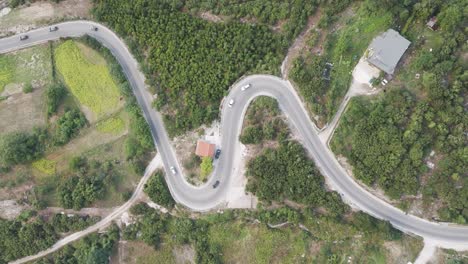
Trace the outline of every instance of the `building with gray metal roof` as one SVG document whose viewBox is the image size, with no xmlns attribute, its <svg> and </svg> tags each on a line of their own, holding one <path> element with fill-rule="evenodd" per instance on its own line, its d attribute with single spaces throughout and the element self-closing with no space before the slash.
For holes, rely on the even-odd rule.
<svg viewBox="0 0 468 264">
<path fill-rule="evenodd" d="M 385 32 L 374 38 L 368 49 L 367 60 L 370 63 L 388 74 L 392 75 L 400 59 L 410 44 L 410 42 L 393 29 L 390 29 Z"/>
</svg>

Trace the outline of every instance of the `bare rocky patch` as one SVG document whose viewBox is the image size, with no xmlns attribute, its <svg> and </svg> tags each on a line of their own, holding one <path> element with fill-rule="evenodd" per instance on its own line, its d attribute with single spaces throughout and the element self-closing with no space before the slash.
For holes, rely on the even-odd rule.
<svg viewBox="0 0 468 264">
<path fill-rule="evenodd" d="M 288 50 L 288 52 L 282 64 L 281 69 L 283 78 L 287 79 L 290 70 L 292 66 L 292 62 L 303 52 L 307 45 L 307 40 L 310 36 L 316 29 L 319 20 L 321 16 L 321 9 L 318 9 L 315 14 L 308 19 L 308 22 L 303 31 L 296 39 L 292 45 Z M 281 26 L 280 22 L 275 28 L 280 31 Z"/>
<path fill-rule="evenodd" d="M 18 204 L 16 201 L 12 200 L 3 200 L 5 201 L 0 201 L 0 218 L 6 219 L 8 220 L 12 220 L 19 216 L 24 208 L 24 206 Z"/>
<path fill-rule="evenodd" d="M 90 17 L 90 10 L 92 6 L 92 0 L 64 0 L 57 3 L 39 1 L 18 7 L 0 17 L 0 37 L 23 32 L 42 26 L 62 20 L 85 19 Z"/>
<path fill-rule="evenodd" d="M 213 22 L 217 23 L 222 22 L 223 22 L 223 18 L 219 16 L 213 14 L 207 11 L 205 12 L 200 13 L 200 18 Z"/>
</svg>

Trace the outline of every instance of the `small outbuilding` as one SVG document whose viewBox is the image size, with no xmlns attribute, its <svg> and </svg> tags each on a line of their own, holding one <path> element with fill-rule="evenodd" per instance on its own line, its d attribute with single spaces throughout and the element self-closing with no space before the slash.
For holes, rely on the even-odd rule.
<svg viewBox="0 0 468 264">
<path fill-rule="evenodd" d="M 198 140 L 197 143 L 195 154 L 198 156 L 203 157 L 213 157 L 213 156 L 215 152 L 215 148 L 216 148 L 215 144 L 211 144 L 207 142 L 202 140 Z"/>
<path fill-rule="evenodd" d="M 371 43 L 368 49 L 367 61 L 379 69 L 390 75 L 394 73 L 396 67 L 400 59 L 405 52 L 409 46 L 411 42 L 406 39 L 393 29 L 390 29 L 375 38 Z"/>
<path fill-rule="evenodd" d="M 426 24 L 427 27 L 432 30 L 436 30 L 437 28 L 437 17 L 433 16 L 435 17 L 431 17 L 429 21 Z"/>
</svg>

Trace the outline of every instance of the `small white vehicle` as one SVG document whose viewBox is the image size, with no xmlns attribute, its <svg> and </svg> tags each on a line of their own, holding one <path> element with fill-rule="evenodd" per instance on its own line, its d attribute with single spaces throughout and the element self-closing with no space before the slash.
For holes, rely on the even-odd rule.
<svg viewBox="0 0 468 264">
<path fill-rule="evenodd" d="M 170 169 L 171 172 L 174 176 L 176 173 L 176 171 L 174 166 L 171 166 Z"/>
<path fill-rule="evenodd" d="M 252 86 L 251 85 L 250 83 L 247 84 L 241 87 L 241 90 L 244 91 Z"/>
<path fill-rule="evenodd" d="M 229 107 L 232 107 L 235 101 L 233 100 L 235 99 L 230 99 L 229 103 L 228 104 Z"/>
<path fill-rule="evenodd" d="M 49 32 L 54 32 L 58 30 L 59 29 L 58 26 L 52 26 L 54 27 L 49 27 Z"/>
</svg>

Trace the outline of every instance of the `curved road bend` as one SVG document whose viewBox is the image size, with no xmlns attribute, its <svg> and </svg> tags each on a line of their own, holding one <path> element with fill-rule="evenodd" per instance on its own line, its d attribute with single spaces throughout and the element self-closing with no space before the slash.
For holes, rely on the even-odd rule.
<svg viewBox="0 0 468 264">
<path fill-rule="evenodd" d="M 317 130 L 309 118 L 298 96 L 289 82 L 273 76 L 259 75 L 250 76 L 236 83 L 226 99 L 236 99 L 233 108 L 226 107 L 229 100 L 224 100 L 221 117 L 222 133 L 221 144 L 223 148 L 223 152 L 212 176 L 204 186 L 196 187 L 189 184 L 180 173 L 181 169 L 163 124 L 161 115 L 151 107 L 152 96 L 147 92 L 143 74 L 139 71 L 137 63 L 123 42 L 112 31 L 100 24 L 88 21 L 72 21 L 57 24 L 59 30 L 55 32 L 49 32 L 47 27 L 37 29 L 26 33 L 30 38 L 21 42 L 18 35 L 0 39 L 0 53 L 5 53 L 63 37 L 76 37 L 87 34 L 99 41 L 111 51 L 121 65 L 126 76 L 132 87 L 138 102 L 150 127 L 154 141 L 166 170 L 166 179 L 171 192 L 176 201 L 194 210 L 205 211 L 214 208 L 224 202 L 230 184 L 230 180 L 233 169 L 233 155 L 239 155 L 239 146 L 238 140 L 243 118 L 249 103 L 256 97 L 260 95 L 270 96 L 278 100 L 279 106 L 288 118 L 290 124 L 297 129 L 304 145 L 327 180 L 343 197 L 346 202 L 378 218 L 390 221 L 394 226 L 403 231 L 415 234 L 434 241 L 440 246 L 456 248 L 468 247 L 468 227 L 433 223 L 420 218 L 409 215 L 377 198 L 358 185 L 344 170 L 339 164 L 331 151 L 319 140 Z M 240 86 L 250 82 L 253 86 L 245 91 L 241 91 Z M 222 183 L 215 190 L 211 186 L 217 179 Z M 171 166 L 175 167 L 178 173 L 174 175 L 168 170 Z M 99 27 L 98 31 L 91 31 L 92 26 Z"/>
</svg>

